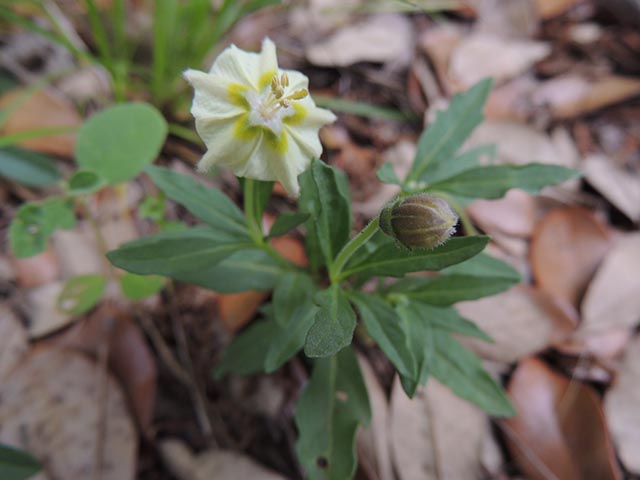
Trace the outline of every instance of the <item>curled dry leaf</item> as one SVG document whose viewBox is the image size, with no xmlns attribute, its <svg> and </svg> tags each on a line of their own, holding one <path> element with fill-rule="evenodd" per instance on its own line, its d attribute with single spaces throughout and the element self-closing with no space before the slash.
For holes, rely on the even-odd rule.
<svg viewBox="0 0 640 480">
<path fill-rule="evenodd" d="M 386 63 L 398 69 L 405 67 L 409 64 L 413 54 L 415 38 L 412 24 L 406 16 L 395 14 L 380 14 L 368 17 L 363 21 L 340 29 L 326 40 L 312 45 L 307 48 L 307 58 L 314 64 L 324 66 L 347 66 L 360 62 L 367 62 Z"/>
<path fill-rule="evenodd" d="M 487 419 L 486 414 L 471 404 L 461 399 L 433 378 L 429 379 L 425 388 L 419 391 L 412 400 L 407 398 L 397 377 L 392 390 L 390 423 L 393 461 L 400 480 L 475 480 L 481 468 L 481 456 L 483 440 Z"/>
<path fill-rule="evenodd" d="M 640 221 L 640 174 L 626 171 L 621 168 L 616 166 L 610 159 L 601 155 L 591 155 L 585 159 L 583 166 L 583 170 L 586 180 L 616 207 L 632 220 L 637 222 Z"/>
<path fill-rule="evenodd" d="M 605 423 L 600 399 L 593 389 L 581 383 L 569 379 L 553 371 L 543 362 L 533 357 L 522 362 L 515 371 L 509 385 L 508 390 L 519 416 L 503 421 L 502 428 L 508 446 L 526 477 L 533 480 L 555 478 L 565 480 L 591 479 L 595 480 L 622 479 Z"/>
<path fill-rule="evenodd" d="M 18 364 L 20 359 L 28 349 L 28 339 L 26 330 L 19 320 L 7 306 L 0 305 L 0 381 Z"/>
<path fill-rule="evenodd" d="M 624 465 L 629 471 L 635 474 L 640 474 L 640 411 L 638 407 L 640 403 L 640 338 L 636 337 L 634 341 L 630 343 L 626 351 L 624 358 L 613 385 L 606 393 L 604 401 L 604 406 L 607 422 L 617 449 L 618 454 Z"/>
<path fill-rule="evenodd" d="M 616 244 L 604 259 L 586 293 L 581 306 L 582 320 L 578 333 L 586 335 L 611 329 L 636 326 L 640 320 L 640 274 L 640 233 L 636 232 L 628 235 Z"/>
<path fill-rule="evenodd" d="M 483 230 L 489 234 L 497 232 L 507 235 L 526 238 L 532 234 L 536 218 L 536 207 L 534 198 L 522 190 L 512 189 L 503 198 L 496 200 L 476 200 L 467 207 L 472 218 Z"/>
<path fill-rule="evenodd" d="M 359 462 L 362 466 L 366 461 L 368 468 L 364 468 L 370 474 L 371 480 L 394 480 L 391 459 L 389 433 L 389 407 L 386 395 L 380 384 L 374 371 L 365 357 L 359 355 L 358 360 L 368 393 L 372 412 L 372 420 L 369 427 L 358 429 L 356 439 Z"/>
<path fill-rule="evenodd" d="M 536 226 L 530 249 L 530 259 L 533 275 L 537 285 L 540 290 L 572 304 L 577 308 L 589 282 L 593 276 L 597 267 L 611 246 L 611 238 L 606 226 L 590 212 L 581 208 L 571 207 L 551 210 Z"/>
<path fill-rule="evenodd" d="M 489 343 L 469 338 L 460 339 L 464 344 L 483 357 L 492 360 L 509 363 L 542 350 L 563 339 L 573 330 L 577 322 L 576 315 L 571 308 L 560 304 L 544 293 L 526 285 L 518 285 L 505 292 L 478 300 L 456 303 L 457 309 L 462 316 L 474 322 L 492 338 L 496 343 Z"/>
<path fill-rule="evenodd" d="M 46 91 L 42 90 L 32 93 L 24 89 L 10 91 L 0 97 L 0 109 L 9 109 L 15 104 L 21 105 L 10 114 L 2 129 L 2 134 L 9 135 L 39 129 L 70 127 L 79 127 L 83 120 L 73 106 L 62 98 Z M 75 143 L 75 134 L 65 133 L 57 135 L 46 136 L 22 141 L 18 145 L 31 150 L 67 157 L 72 157 Z"/>
<path fill-rule="evenodd" d="M 6 378 L 0 389 L 0 441 L 27 450 L 42 462 L 49 477 L 70 480 L 83 480 L 96 477 L 96 469 L 101 468 L 101 479 L 106 480 L 133 480 L 135 473 L 137 439 L 132 421 L 128 414 L 124 397 L 117 383 L 104 371 L 82 354 L 54 349 L 45 349 L 31 353 L 13 373 Z"/>
<path fill-rule="evenodd" d="M 178 439 L 169 439 L 160 442 L 160 452 L 164 461 L 172 473 L 180 480 L 221 480 L 240 479 L 263 480 L 285 480 L 282 476 L 265 468 L 258 464 L 249 457 L 237 452 L 225 450 L 208 450 L 195 456 L 188 446 Z"/>
</svg>

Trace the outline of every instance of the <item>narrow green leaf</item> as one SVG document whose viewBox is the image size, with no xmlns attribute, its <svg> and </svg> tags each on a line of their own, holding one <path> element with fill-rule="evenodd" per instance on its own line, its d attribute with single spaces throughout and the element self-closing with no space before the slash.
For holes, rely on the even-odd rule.
<svg viewBox="0 0 640 480">
<path fill-rule="evenodd" d="M 185 272 L 172 273 L 171 278 L 187 283 L 195 284 L 221 293 L 235 293 L 250 290 L 272 290 L 284 272 L 280 265 L 263 250 L 243 249 L 232 254 L 226 259 L 216 265 L 208 266 Z"/>
<path fill-rule="evenodd" d="M 395 311 L 388 303 L 378 296 L 354 292 L 349 297 L 358 311 L 368 333 L 378 344 L 382 350 L 396 368 L 400 374 L 414 378 L 416 369 L 414 356 L 408 346 L 408 335 L 400 318 Z"/>
<path fill-rule="evenodd" d="M 116 184 L 133 178 L 143 170 L 144 166 L 154 161 L 163 145 L 168 129 L 167 124 L 160 112 L 150 105 L 142 103 L 129 103 L 110 107 L 92 116 L 81 128 L 77 139 L 75 151 L 77 164 L 82 168 L 96 172 L 110 184 Z"/>
<path fill-rule="evenodd" d="M 107 283 L 104 275 L 98 274 L 88 274 L 86 275 L 81 275 L 70 278 L 66 281 L 57 299 L 56 304 L 58 311 L 75 316 L 84 314 L 93 308 L 102 298 Z"/>
<path fill-rule="evenodd" d="M 315 299 L 320 308 L 315 317 L 314 323 L 308 333 L 304 350 L 307 357 L 324 357 L 332 355 L 351 344 L 353 334 L 356 324 L 356 316 L 345 295 L 338 285 L 332 285 L 331 287 L 318 293 Z"/>
<path fill-rule="evenodd" d="M 403 388 L 409 397 L 413 397 L 419 385 L 424 385 L 429 376 L 434 348 L 433 344 L 434 340 L 433 328 L 431 323 L 424 321 L 418 308 L 414 302 L 402 302 L 396 306 L 396 311 L 408 336 L 409 340 L 408 346 L 415 360 L 415 368 L 412 375 L 407 375 L 401 374 L 401 381 Z"/>
<path fill-rule="evenodd" d="M 39 472 L 42 468 L 37 459 L 28 453 L 7 445 L 0 444 L 0 477 L 4 480 L 25 480 Z"/>
<path fill-rule="evenodd" d="M 207 228 L 193 228 L 188 230 L 164 231 L 154 235 L 126 243 L 116 250 L 110 251 L 107 256 L 111 263 L 120 268 L 138 274 L 153 274 L 169 276 L 176 274 L 213 266 L 240 249 L 252 247 L 247 243 L 239 243 L 234 239 Z"/>
<path fill-rule="evenodd" d="M 472 322 L 464 318 L 453 308 L 448 308 L 436 307 L 420 301 L 412 301 L 411 304 L 414 309 L 415 318 L 427 323 L 434 328 L 480 339 L 486 342 L 493 343 L 493 340 L 483 331 Z"/>
<path fill-rule="evenodd" d="M 66 190 L 71 195 L 86 195 L 97 192 L 99 190 L 106 184 L 105 180 L 100 177 L 97 173 L 89 170 L 77 170 L 68 181 Z"/>
<path fill-rule="evenodd" d="M 501 386 L 485 371 L 479 358 L 474 354 L 460 345 L 450 334 L 445 331 L 437 329 L 434 333 L 434 360 L 431 366 L 432 374 L 442 383 L 447 386 L 457 395 L 475 404 L 492 415 L 502 417 L 507 417 L 515 415 L 515 411 Z"/>
<path fill-rule="evenodd" d="M 263 371 L 266 357 L 272 342 L 279 330 L 279 327 L 273 319 L 257 321 L 235 337 L 232 342 L 225 350 L 221 361 L 214 370 L 214 377 L 219 378 L 228 373 L 234 373 L 240 375 L 247 375 L 257 373 Z"/>
<path fill-rule="evenodd" d="M 490 163 L 494 161 L 497 151 L 496 145 L 482 145 L 471 149 L 462 153 L 450 160 L 432 164 L 432 168 L 427 169 L 423 176 L 424 180 L 430 184 L 437 182 L 458 174 L 464 171 L 482 166 L 482 160 L 486 157 Z"/>
<path fill-rule="evenodd" d="M 378 118 L 388 120 L 407 121 L 411 116 L 392 108 L 378 106 L 363 102 L 347 100 L 341 98 L 318 95 L 314 95 L 314 100 L 318 106 L 326 108 L 335 111 L 361 116 L 368 118 Z"/>
<path fill-rule="evenodd" d="M 551 165 L 531 163 L 524 165 L 494 165 L 467 170 L 459 174 L 432 184 L 428 187 L 429 191 L 448 193 L 469 198 L 497 199 L 505 195 L 510 188 L 518 188 L 534 194 L 544 187 L 562 182 L 580 175 L 578 171 L 555 165 Z"/>
<path fill-rule="evenodd" d="M 268 237 L 272 238 L 284 235 L 309 219 L 310 215 L 307 213 L 284 213 L 277 217 L 269 232 Z"/>
<path fill-rule="evenodd" d="M 428 180 L 425 174 L 430 170 L 435 170 L 437 164 L 451 160 L 473 130 L 483 119 L 483 107 L 493 84 L 489 78 L 479 82 L 466 92 L 457 95 L 453 97 L 447 110 L 443 112 L 438 112 L 435 122 L 426 129 L 419 139 L 417 151 L 413 166 L 404 182 Z"/>
<path fill-rule="evenodd" d="M 450 239 L 444 244 L 432 250 L 416 250 L 410 251 L 399 247 L 392 243 L 384 244 L 367 257 L 360 257 L 358 263 L 350 262 L 344 272 L 342 277 L 359 274 L 400 277 L 407 273 L 425 270 L 438 270 L 463 261 L 481 252 L 488 242 L 489 238 L 484 236 L 476 236 L 472 237 L 458 237 Z"/>
<path fill-rule="evenodd" d="M 301 194 L 298 203 L 301 212 L 309 214 L 311 218 L 306 222 L 307 234 L 306 241 L 308 255 L 312 269 L 316 270 L 323 264 L 329 264 L 342 247 L 349 239 L 352 223 L 352 217 L 347 179 L 344 173 L 316 159 L 309 169 L 300 175 Z"/>
<path fill-rule="evenodd" d="M 252 204 L 247 207 L 252 209 L 254 218 L 258 219 L 262 219 L 264 211 L 271 196 L 274 185 L 274 181 L 263 181 L 251 179 L 251 183 L 253 190 L 252 195 L 253 199 Z M 240 182 L 242 191 L 245 191 L 245 182 L 248 180 L 244 178 L 240 178 Z M 246 203 L 245 199 L 245 208 L 247 208 Z"/>
<path fill-rule="evenodd" d="M 225 195 L 220 191 L 214 188 L 209 188 L 191 177 L 177 173 L 165 168 L 149 165 L 145 169 L 155 183 L 169 198 L 182 205 L 194 215 L 212 227 L 241 236 L 248 236 L 247 229 L 244 215 L 238 207 Z"/>
<path fill-rule="evenodd" d="M 314 322 L 317 311 L 317 307 L 310 303 L 303 309 L 298 309 L 285 325 L 279 327 L 270 344 L 265 360 L 264 368 L 266 373 L 271 373 L 275 371 L 279 368 L 303 348 L 309 331 Z"/>
<path fill-rule="evenodd" d="M 408 297 L 437 306 L 448 306 L 460 301 L 472 300 L 498 293 L 508 289 L 518 282 L 508 278 L 471 276 L 467 275 L 452 274 L 431 278 L 406 278 L 396 283 L 389 289 L 389 293 L 400 293 Z"/>
<path fill-rule="evenodd" d="M 376 173 L 377 178 L 382 182 L 389 184 L 400 185 L 401 183 L 396 174 L 392 164 L 389 162 L 385 162 L 381 167 Z"/>
<path fill-rule="evenodd" d="M 163 277 L 152 275 L 139 275 L 128 272 L 120 277 L 120 286 L 123 293 L 128 299 L 136 301 L 142 300 L 155 294 L 162 290 L 166 282 Z"/>
<path fill-rule="evenodd" d="M 481 253 L 461 263 L 446 268 L 441 272 L 448 274 L 456 274 L 483 277 L 499 278 L 511 280 L 515 283 L 521 282 L 520 273 L 507 263 L 499 259 L 485 253 Z"/>
<path fill-rule="evenodd" d="M 31 187 L 44 187 L 55 185 L 61 178 L 54 159 L 44 155 L 15 147 L 5 147 L 0 150 L 0 175 L 19 183 Z"/>
<path fill-rule="evenodd" d="M 366 388 L 354 353 L 351 348 L 345 348 L 337 355 L 316 361 L 310 381 L 301 396 L 296 409 L 295 421 L 300 434 L 296 446 L 298 457 L 305 469 L 310 480 L 343 480 L 353 478 L 357 464 L 355 448 L 355 437 L 358 425 L 366 426 L 370 423 L 371 411 Z"/>
<path fill-rule="evenodd" d="M 308 275 L 300 273 L 289 272 L 281 277 L 273 293 L 273 300 L 274 316 L 277 323 L 282 326 L 287 325 L 292 317 L 296 314 L 296 311 L 313 304 L 313 297 L 315 293 L 315 285 L 312 279 Z"/>
</svg>

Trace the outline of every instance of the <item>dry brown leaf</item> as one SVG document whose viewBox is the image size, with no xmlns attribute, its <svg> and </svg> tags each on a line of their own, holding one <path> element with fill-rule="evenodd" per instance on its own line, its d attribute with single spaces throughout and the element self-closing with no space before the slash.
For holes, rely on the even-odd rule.
<svg viewBox="0 0 640 480">
<path fill-rule="evenodd" d="M 536 9 L 541 18 L 545 20 L 561 15 L 571 8 L 583 1 L 584 0 L 535 0 Z"/>
<path fill-rule="evenodd" d="M 74 320 L 73 316 L 59 311 L 57 307 L 57 300 L 64 286 L 65 281 L 59 281 L 46 284 L 30 290 L 26 292 L 23 310 L 27 319 L 27 325 L 30 338 L 35 339 L 48 335 L 68 325 Z"/>
<path fill-rule="evenodd" d="M 161 440 L 159 447 L 163 459 L 172 473 L 181 480 L 284 480 L 284 477 L 263 467 L 247 456 L 237 452 L 226 450 L 211 450 L 195 455 L 185 443 L 177 439 Z"/>
<path fill-rule="evenodd" d="M 604 399 L 604 408 L 606 415 L 606 419 L 620 458 L 625 467 L 634 474 L 640 474 L 640 411 L 638 407 L 640 403 L 640 338 L 636 337 L 628 346 L 624 358 L 613 385 L 607 392 Z"/>
<path fill-rule="evenodd" d="M 585 177 L 589 183 L 615 206 L 623 212 L 627 217 L 636 222 L 640 222 L 640 175 L 624 170 L 616 165 L 609 159 L 601 155 L 591 155 L 585 159 L 582 167 Z"/>
<path fill-rule="evenodd" d="M 520 363 L 510 382 L 508 391 L 519 416 L 503 421 L 503 429 L 508 446 L 526 477 L 534 480 L 555 478 L 565 480 L 594 480 L 621 479 L 621 474 L 618 467 L 608 434 L 600 401 L 595 391 L 586 385 L 569 379 L 553 371 L 538 359 L 530 358 Z"/>
<path fill-rule="evenodd" d="M 0 386 L 0 441 L 27 450 L 42 462 L 49 477 L 70 480 L 84 480 L 95 477 L 96 469 L 101 465 L 101 479 L 106 480 L 133 480 L 135 474 L 137 439 L 132 421 L 128 414 L 125 399 L 117 383 L 88 358 L 79 353 L 53 349 L 44 349 L 32 353 Z"/>
<path fill-rule="evenodd" d="M 389 407 L 386 395 L 380 384 L 374 371 L 365 357 L 359 355 L 358 360 L 368 393 L 372 412 L 372 419 L 369 427 L 358 429 L 356 438 L 359 463 L 362 465 L 366 462 L 375 475 L 371 480 L 377 479 L 382 480 L 394 480 L 391 458 L 389 434 Z"/>
<path fill-rule="evenodd" d="M 392 390 L 391 407 L 391 431 L 392 453 L 394 464 L 400 480 L 475 480 L 481 468 L 481 455 L 483 439 L 487 420 L 486 414 L 471 404 L 461 399 L 433 378 L 429 379 L 425 388 L 418 391 L 413 399 L 409 399 L 404 392 L 397 377 Z"/>
<path fill-rule="evenodd" d="M 444 88 L 448 88 L 450 83 L 448 76 L 450 59 L 453 53 L 463 39 L 463 30 L 453 23 L 444 22 L 436 25 L 426 30 L 419 38 L 419 45 L 424 52 L 428 55 L 434 67 L 440 81 Z M 450 94 L 454 92 L 450 91 L 446 92 Z"/>
<path fill-rule="evenodd" d="M 8 307 L 0 304 L 0 381 L 17 365 L 20 358 L 24 355 L 28 348 L 28 339 L 26 330 L 20 321 Z"/>
<path fill-rule="evenodd" d="M 518 285 L 505 292 L 478 300 L 457 303 L 456 308 L 462 316 L 474 322 L 492 338 L 496 343 L 489 343 L 466 337 L 460 341 L 483 357 L 492 360 L 509 363 L 542 350 L 565 338 L 575 326 L 576 319 L 569 308 L 563 308 L 545 294 L 525 285 Z"/>
<path fill-rule="evenodd" d="M 490 234 L 497 232 L 508 235 L 525 238 L 529 237 L 533 231 L 536 218 L 536 204 L 532 196 L 522 190 L 510 189 L 503 198 L 496 200 L 477 200 L 470 204 L 467 209 L 473 220 L 486 232 Z"/>
<path fill-rule="evenodd" d="M 73 106 L 63 99 L 44 90 L 40 90 L 32 94 L 27 93 L 28 97 L 8 118 L 2 129 L 3 134 L 8 135 L 38 129 L 68 127 L 79 127 L 83 120 Z M 18 144 L 24 148 L 50 154 L 68 157 L 73 155 L 76 134 L 66 133 L 26 140 Z M 0 97 L 0 109 L 9 108 L 16 100 L 20 101 L 20 96 L 26 95 L 24 89 L 10 91 Z"/>
<path fill-rule="evenodd" d="M 491 77 L 498 83 L 515 77 L 526 71 L 535 63 L 546 57 L 551 51 L 549 44 L 541 42 L 504 38 L 494 34 L 478 32 L 465 38 L 454 51 L 451 57 L 450 68 L 450 74 L 463 89 L 467 89 L 484 78 Z"/>
<path fill-rule="evenodd" d="M 220 294 L 217 298 L 219 315 L 226 328 L 231 332 L 237 332 L 253 318 L 257 310 L 270 294 L 270 292 L 249 290 L 244 292 L 227 294 Z"/>
<path fill-rule="evenodd" d="M 347 66 L 360 62 L 369 62 L 384 63 L 398 69 L 406 67 L 410 62 L 413 55 L 415 37 L 412 24 L 406 16 L 397 14 L 380 14 L 368 17 L 362 22 L 347 26 L 338 30 L 326 40 L 309 46 L 306 53 L 311 63 L 323 66 Z"/>
<path fill-rule="evenodd" d="M 597 267 L 611 246 L 610 234 L 603 223 L 597 220 L 591 212 L 580 207 L 553 209 L 536 225 L 530 248 L 530 259 L 533 275 L 539 289 L 572 304 L 577 308 L 588 284 L 595 272 Z"/>
<path fill-rule="evenodd" d="M 59 279 L 60 275 L 60 268 L 58 260 L 52 249 L 50 247 L 42 253 L 32 257 L 24 258 L 12 258 L 12 262 L 15 275 L 18 286 L 25 289 L 34 288 Z"/>
<path fill-rule="evenodd" d="M 581 306 L 582 320 L 578 333 L 586 335 L 610 329 L 617 329 L 623 327 L 634 327 L 640 320 L 640 233 L 636 232 L 628 235 L 618 242 L 606 256 L 589 286 L 585 295 Z"/>
</svg>

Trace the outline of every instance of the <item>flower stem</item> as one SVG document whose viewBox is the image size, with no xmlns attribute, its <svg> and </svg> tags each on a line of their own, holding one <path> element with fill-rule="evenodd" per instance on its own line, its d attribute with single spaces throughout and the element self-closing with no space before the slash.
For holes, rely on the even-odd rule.
<svg viewBox="0 0 640 480">
<path fill-rule="evenodd" d="M 264 244 L 263 234 L 261 222 L 261 219 L 256 218 L 255 199 L 255 183 L 253 179 L 245 178 L 244 181 L 244 188 L 243 190 L 245 215 L 251 237 L 258 246 Z"/>
<path fill-rule="evenodd" d="M 330 279 L 332 284 L 339 282 L 341 279 L 341 274 L 344 267 L 353 254 L 375 234 L 379 226 L 379 219 L 376 217 L 362 230 L 346 244 L 338 254 L 332 263 L 329 267 L 329 271 Z"/>
</svg>

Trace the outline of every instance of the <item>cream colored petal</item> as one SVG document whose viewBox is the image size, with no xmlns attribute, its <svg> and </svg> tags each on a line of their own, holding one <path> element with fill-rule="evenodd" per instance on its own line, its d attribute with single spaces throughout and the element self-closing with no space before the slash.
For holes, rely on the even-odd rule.
<svg viewBox="0 0 640 480">
<path fill-rule="evenodd" d="M 198 170 L 203 171 L 208 171 L 215 165 L 226 166 L 234 170 L 239 165 L 246 163 L 256 144 L 257 139 L 252 141 L 240 140 L 234 137 L 235 121 L 221 120 L 200 119 L 196 118 L 196 129 L 198 133 L 203 140 L 208 150 L 198 164 Z"/>
<path fill-rule="evenodd" d="M 210 73 L 219 75 L 230 82 L 251 86 L 254 90 L 258 91 L 258 83 L 263 74 L 272 71 L 277 71 L 277 59 L 275 46 L 272 41 L 267 38 L 263 41 L 261 53 L 250 52 L 244 51 L 232 45 L 223 51 L 218 57 L 211 68 Z"/>
<path fill-rule="evenodd" d="M 299 89 L 308 89 L 309 81 L 308 77 L 301 73 L 295 70 L 280 70 L 280 72 L 286 72 L 289 79 L 289 84 L 288 91 L 291 92 L 295 91 Z"/>
<path fill-rule="evenodd" d="M 194 98 L 191 109 L 191 112 L 194 117 L 204 119 L 230 119 L 245 112 L 242 108 L 230 102 L 228 92 L 229 82 L 223 78 L 217 75 L 204 73 L 200 71 L 190 69 L 184 72 L 183 77 L 194 87 Z"/>
</svg>

